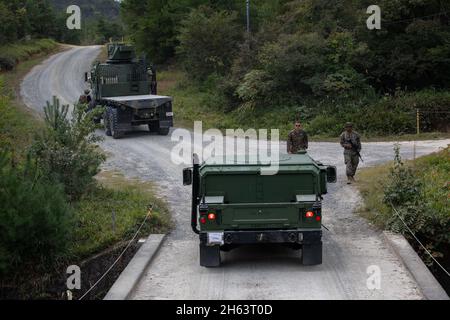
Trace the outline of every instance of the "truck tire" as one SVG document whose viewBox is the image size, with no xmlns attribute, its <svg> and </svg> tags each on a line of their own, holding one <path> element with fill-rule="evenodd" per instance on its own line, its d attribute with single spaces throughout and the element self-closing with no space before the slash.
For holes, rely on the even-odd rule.
<svg viewBox="0 0 450 320">
<path fill-rule="evenodd" d="M 115 108 L 110 108 L 110 124 L 111 134 L 114 139 L 118 139 L 122 137 L 123 136 L 123 132 L 118 129 L 118 125 L 119 121 L 118 116 L 118 110 Z"/>
<path fill-rule="evenodd" d="M 204 244 L 200 244 L 200 266 L 207 267 L 219 267 L 221 263 L 220 247 L 219 245 L 209 246 L 208 246 Z"/>
<path fill-rule="evenodd" d="M 167 136 L 169 134 L 170 128 L 159 128 L 158 130 L 158 134 L 160 135 Z"/>
<path fill-rule="evenodd" d="M 103 120 L 105 132 L 106 136 L 111 136 L 110 119 L 110 108 L 108 107 L 105 111 L 103 116 Z"/>
<path fill-rule="evenodd" d="M 149 131 L 153 133 L 153 132 L 157 132 L 159 131 L 159 127 L 158 123 L 155 123 L 153 122 L 148 124 Z"/>
<path fill-rule="evenodd" d="M 308 244 L 304 244 L 302 247 L 302 264 L 305 265 L 315 265 L 322 264 L 322 243 L 320 242 L 321 243 Z"/>
</svg>

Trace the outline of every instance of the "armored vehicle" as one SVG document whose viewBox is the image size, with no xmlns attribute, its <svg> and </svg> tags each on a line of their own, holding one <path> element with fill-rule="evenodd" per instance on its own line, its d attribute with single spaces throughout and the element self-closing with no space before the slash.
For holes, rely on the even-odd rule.
<svg viewBox="0 0 450 320">
<path fill-rule="evenodd" d="M 221 251 L 227 251 L 241 245 L 251 244 L 276 243 L 287 245 L 295 249 L 302 249 L 301 261 L 305 265 L 322 264 L 322 195 L 327 194 L 327 183 L 336 182 L 336 167 L 326 165 L 314 160 L 303 150 L 298 154 L 280 155 L 278 172 L 273 175 L 262 174 L 263 165 L 259 163 L 247 164 L 236 162 L 229 164 L 199 164 L 194 155 L 194 167 L 183 169 L 183 185 L 192 185 L 191 225 L 194 232 L 200 235 L 200 266 L 215 267 L 221 265 Z"/>
<path fill-rule="evenodd" d="M 92 100 L 89 110 L 99 106 L 105 107 L 103 119 L 106 135 L 119 138 L 133 126 L 142 125 L 148 125 L 150 131 L 157 132 L 161 135 L 167 135 L 173 124 L 172 99 L 171 97 L 157 95 L 157 89 L 156 74 L 153 68 L 148 66 L 144 58 L 137 60 L 134 47 L 120 43 L 112 43 L 107 45 L 108 53 L 108 60 L 104 63 L 96 63 L 92 68 L 89 74 L 85 73 L 85 81 L 89 82 L 92 92 Z"/>
</svg>

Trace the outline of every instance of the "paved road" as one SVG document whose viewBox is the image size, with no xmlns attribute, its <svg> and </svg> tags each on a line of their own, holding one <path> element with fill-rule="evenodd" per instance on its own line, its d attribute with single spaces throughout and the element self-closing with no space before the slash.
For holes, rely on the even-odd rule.
<svg viewBox="0 0 450 320">
<path fill-rule="evenodd" d="M 346 186 L 341 175 L 338 183 L 330 186 L 329 194 L 324 198 L 323 221 L 330 231 L 324 230 L 324 263 L 319 266 L 301 266 L 298 252 L 274 246 L 245 247 L 223 254 L 223 267 L 216 269 L 201 268 L 198 264 L 198 239 L 190 230 L 190 189 L 181 185 L 181 171 L 184 165 L 176 165 L 171 160 L 171 150 L 178 143 L 171 140 L 171 135 L 165 137 L 149 134 L 143 126 L 118 141 L 108 137 L 102 142 L 102 146 L 110 155 L 104 168 L 122 171 L 126 176 L 154 181 L 158 186 L 158 195 L 167 200 L 176 225 L 133 294 L 132 299 L 380 299 L 424 299 L 415 281 L 396 256 L 388 247 L 380 232 L 353 212 L 362 201 L 354 186 Z M 84 88 L 83 74 L 99 52 L 99 47 L 76 47 L 68 51 L 55 55 L 31 71 L 24 81 L 21 92 L 24 100 L 30 108 L 41 111 L 43 104 L 54 95 L 61 97 L 64 102 L 74 102 Z M 340 173 L 344 172 L 342 151 L 337 143 L 311 143 L 309 154 L 324 163 L 336 165 Z M 364 166 L 376 165 L 393 159 L 392 143 L 365 143 L 363 147 Z M 421 155 L 433 152 L 448 144 L 450 140 L 424 141 L 416 143 L 416 155 Z M 366 283 L 368 276 L 367 267 L 377 265 L 381 270 L 381 288 L 377 290 L 368 290 Z M 411 158 L 413 154 L 413 143 L 402 143 L 401 153 L 404 158 Z M 285 144 L 281 142 L 280 149 L 285 151 Z"/>
</svg>

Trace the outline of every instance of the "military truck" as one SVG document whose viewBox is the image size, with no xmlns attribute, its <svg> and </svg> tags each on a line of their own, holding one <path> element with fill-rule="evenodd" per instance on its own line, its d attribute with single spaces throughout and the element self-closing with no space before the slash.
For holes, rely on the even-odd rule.
<svg viewBox="0 0 450 320">
<path fill-rule="evenodd" d="M 301 261 L 305 265 L 322 264 L 322 195 L 327 194 L 327 183 L 336 182 L 336 168 L 313 160 L 306 152 L 302 151 L 298 154 L 280 155 L 279 170 L 275 175 L 262 174 L 262 169 L 266 166 L 257 162 L 253 164 L 235 162 L 231 164 L 218 164 L 198 163 L 198 158 L 194 156 L 193 167 L 183 169 L 183 185 L 192 185 L 191 227 L 193 231 L 199 235 L 200 245 L 200 265 L 206 267 L 216 267 L 221 265 L 221 251 L 227 251 L 242 245 L 252 244 L 275 243 L 287 245 L 294 249 L 302 249 Z"/>
<path fill-rule="evenodd" d="M 89 82 L 92 92 L 92 101 L 89 109 L 91 110 L 98 106 L 106 107 L 102 117 L 106 135 L 116 139 L 121 137 L 134 126 L 143 125 L 148 125 L 150 131 L 166 136 L 173 125 L 172 97 L 157 95 L 156 73 L 153 67 L 148 66 L 145 58 L 137 59 L 135 49 L 131 46 L 121 43 L 112 43 L 107 45 L 108 59 L 105 64 L 97 62 L 92 68 L 89 74 L 85 72 L 85 81 Z"/>
</svg>

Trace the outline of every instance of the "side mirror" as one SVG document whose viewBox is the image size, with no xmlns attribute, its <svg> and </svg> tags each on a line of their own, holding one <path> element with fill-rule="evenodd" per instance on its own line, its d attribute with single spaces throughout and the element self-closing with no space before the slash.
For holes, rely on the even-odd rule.
<svg viewBox="0 0 450 320">
<path fill-rule="evenodd" d="M 183 169 L 183 185 L 191 185 L 192 183 L 192 173 L 193 173 L 191 168 L 187 168 Z"/>
<path fill-rule="evenodd" d="M 85 81 L 86 82 L 88 82 L 88 73 L 86 72 L 84 73 Z"/>
<path fill-rule="evenodd" d="M 326 171 L 327 177 L 327 182 L 330 183 L 335 183 L 337 180 L 337 170 L 335 166 L 328 166 Z"/>
</svg>

